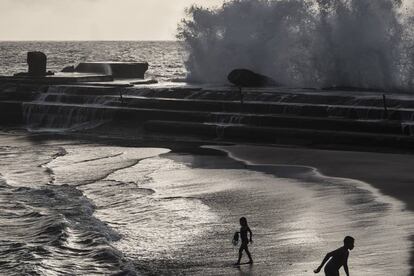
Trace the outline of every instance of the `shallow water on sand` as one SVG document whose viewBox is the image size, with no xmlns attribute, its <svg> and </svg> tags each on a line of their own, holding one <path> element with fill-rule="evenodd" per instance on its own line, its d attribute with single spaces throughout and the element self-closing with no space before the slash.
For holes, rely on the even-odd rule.
<svg viewBox="0 0 414 276">
<path fill-rule="evenodd" d="M 0 274 L 15 275 L 25 274 L 54 275 L 74 274 L 83 275 L 109 274 L 123 271 L 130 274 L 171 275 L 310 275 L 327 251 L 336 249 L 345 235 L 356 237 L 356 248 L 351 252 L 350 263 L 351 273 L 355 275 L 409 275 L 409 261 L 411 245 L 408 239 L 413 230 L 414 218 L 412 213 L 404 210 L 403 204 L 378 192 L 365 183 L 354 180 L 325 177 L 312 168 L 287 166 L 255 166 L 220 155 L 172 152 L 165 148 L 125 147 L 78 141 L 32 139 L 35 135 L 3 133 L 0 137 L 0 171 L 1 175 L 0 196 L 0 257 Z M 238 249 L 231 244 L 233 233 L 238 230 L 238 218 L 245 215 L 254 234 L 251 250 L 256 263 L 252 266 L 233 267 Z"/>
</svg>

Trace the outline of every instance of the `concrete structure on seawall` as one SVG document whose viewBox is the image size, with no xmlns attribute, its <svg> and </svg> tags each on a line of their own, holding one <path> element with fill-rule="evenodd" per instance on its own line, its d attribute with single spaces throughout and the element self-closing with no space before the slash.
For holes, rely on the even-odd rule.
<svg viewBox="0 0 414 276">
<path fill-rule="evenodd" d="M 114 78 L 137 78 L 144 79 L 145 73 L 148 69 L 148 63 L 128 62 L 82 62 L 75 67 L 73 71 L 80 73 L 92 73 L 110 75 Z"/>
</svg>

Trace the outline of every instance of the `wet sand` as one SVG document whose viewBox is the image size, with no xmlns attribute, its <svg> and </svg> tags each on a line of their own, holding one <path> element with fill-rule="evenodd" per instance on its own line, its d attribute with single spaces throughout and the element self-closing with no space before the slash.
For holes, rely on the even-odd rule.
<svg viewBox="0 0 414 276">
<path fill-rule="evenodd" d="M 408 154 L 379 153 L 371 152 L 308 149 L 291 147 L 275 147 L 240 145 L 233 146 L 222 146 L 213 148 L 222 150 L 228 153 L 230 157 L 246 162 L 253 165 L 282 165 L 307 166 L 315 168 L 324 175 L 330 177 L 338 177 L 359 180 L 368 183 L 385 195 L 388 195 L 403 202 L 405 208 L 402 212 L 414 211 L 414 155 Z M 414 275 L 414 235 L 411 236 L 412 246 L 410 263 L 411 267 L 411 275 Z"/>
<path fill-rule="evenodd" d="M 339 177 L 359 180 L 370 184 L 385 194 L 399 199 L 405 203 L 408 210 L 414 211 L 414 155 L 408 154 L 375 153 L 371 152 L 326 150 L 297 148 L 238 145 L 234 146 L 227 146 L 215 147 L 218 149 L 222 149 L 229 153 L 231 157 L 249 162 L 253 164 L 288 165 L 307 166 L 317 168 L 320 172 L 326 176 Z"/>
</svg>

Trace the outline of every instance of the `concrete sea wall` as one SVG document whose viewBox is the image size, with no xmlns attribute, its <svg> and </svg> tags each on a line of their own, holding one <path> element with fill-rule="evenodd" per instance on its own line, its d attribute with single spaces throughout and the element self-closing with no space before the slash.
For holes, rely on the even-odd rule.
<svg viewBox="0 0 414 276">
<path fill-rule="evenodd" d="M 10 83 L 0 83 L 0 124 L 24 126 L 30 124 L 32 128 L 69 128 L 73 125 L 92 121 L 119 122 L 132 128 L 138 125 L 146 132 L 167 135 L 183 135 L 225 141 L 244 141 L 264 143 L 280 143 L 310 145 L 320 145 L 333 144 L 365 146 L 376 146 L 409 149 L 413 144 L 414 96 L 388 93 L 384 99 L 382 92 L 352 91 L 326 91 L 310 89 L 270 88 L 252 88 L 240 90 L 234 87 L 207 87 L 169 84 L 125 86 L 114 83 L 90 83 L 67 85 L 45 85 Z"/>
</svg>

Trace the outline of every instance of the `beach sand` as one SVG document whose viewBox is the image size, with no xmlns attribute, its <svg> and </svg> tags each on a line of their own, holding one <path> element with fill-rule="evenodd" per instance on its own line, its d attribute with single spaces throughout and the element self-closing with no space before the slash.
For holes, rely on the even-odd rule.
<svg viewBox="0 0 414 276">
<path fill-rule="evenodd" d="M 396 198 L 403 201 L 406 205 L 408 210 L 414 211 L 414 155 L 410 154 L 375 153 L 371 152 L 328 150 L 297 148 L 258 146 L 241 145 L 227 146 L 215 147 L 227 151 L 232 158 L 243 160 L 253 164 L 288 165 L 307 166 L 316 168 L 323 174 L 327 176 L 347 178 L 360 180 L 370 184 L 385 194 Z"/>
<path fill-rule="evenodd" d="M 253 165 L 279 165 L 306 166 L 314 168 L 324 175 L 330 177 L 338 177 L 359 180 L 367 183 L 384 195 L 388 195 L 403 202 L 404 209 L 401 212 L 414 212 L 414 155 L 410 154 L 379 153 L 373 152 L 311 149 L 291 147 L 276 147 L 244 145 L 235 145 L 233 146 L 227 146 L 211 147 L 227 152 L 230 157 L 247 163 Z M 414 234 L 411 237 L 411 257 L 410 259 L 411 271 L 410 275 L 414 275 Z"/>
</svg>

